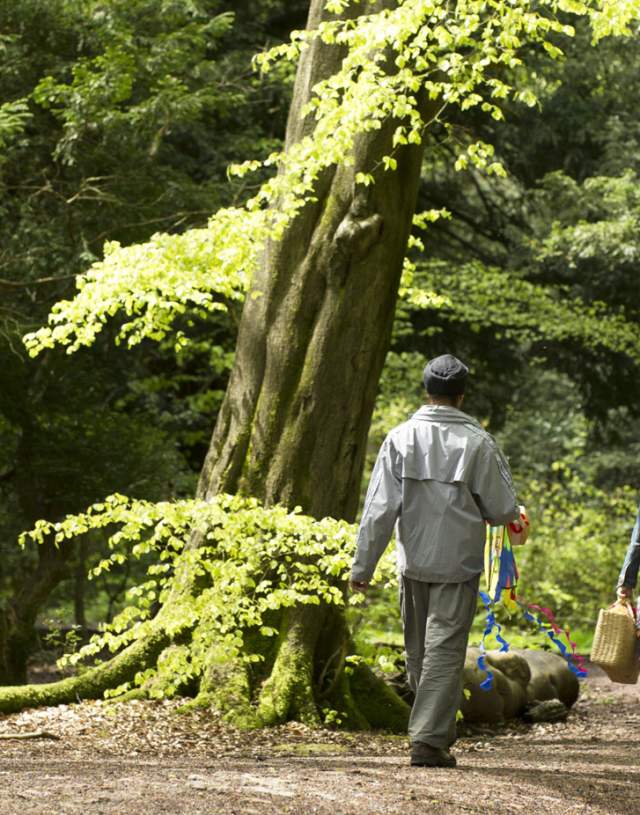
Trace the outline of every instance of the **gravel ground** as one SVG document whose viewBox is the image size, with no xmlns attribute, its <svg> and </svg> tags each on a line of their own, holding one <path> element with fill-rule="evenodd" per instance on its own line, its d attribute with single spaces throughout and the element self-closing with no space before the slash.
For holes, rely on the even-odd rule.
<svg viewBox="0 0 640 815">
<path fill-rule="evenodd" d="M 58 739 L 0 740 L 0 815 L 152 815 L 272 814 L 280 813 L 341 815 L 371 813 L 449 815 L 456 813 L 555 815 L 574 813 L 640 815 L 640 692 L 637 686 L 612 685 L 596 668 L 584 685 L 582 697 L 565 723 L 526 725 L 514 722 L 496 731 L 477 729 L 458 741 L 454 750 L 459 763 L 456 770 L 410 768 L 406 738 L 316 731 L 295 724 L 249 734 L 230 729 L 204 712 L 175 715 L 176 703 L 132 703 L 113 705 L 97 702 L 25 712 L 0 718 L 0 735 L 47 731 Z"/>
</svg>

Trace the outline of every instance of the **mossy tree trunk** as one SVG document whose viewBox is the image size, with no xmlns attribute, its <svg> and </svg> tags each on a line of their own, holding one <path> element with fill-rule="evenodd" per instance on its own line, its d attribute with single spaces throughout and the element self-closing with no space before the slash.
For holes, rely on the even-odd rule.
<svg viewBox="0 0 640 815">
<path fill-rule="evenodd" d="M 328 515 L 353 521 L 357 510 L 368 431 L 380 375 L 390 340 L 398 288 L 416 200 L 422 154 L 420 146 L 405 148 L 398 157 L 398 171 L 386 174 L 376 168 L 383 155 L 390 153 L 396 122 L 389 122 L 379 131 L 362 135 L 356 148 L 354 165 L 333 167 L 318 182 L 317 202 L 307 206 L 280 241 L 269 243 L 242 316 L 236 352 L 236 362 L 199 483 L 199 497 L 210 497 L 221 491 L 253 495 L 265 502 L 299 507 L 317 519 Z M 310 605 L 294 610 L 282 622 L 279 648 L 270 673 L 257 695 L 258 718 L 269 723 L 294 718 L 315 722 L 323 705 L 337 710 L 345 723 L 353 727 L 378 726 L 404 727 L 408 708 L 363 666 L 345 672 L 344 658 L 353 651 L 342 612 Z M 299 68 L 288 125 L 287 144 L 295 143 L 314 125 L 300 115 L 316 83 L 340 68 L 341 53 L 336 47 L 315 43 L 305 54 Z M 315 27 L 324 16 L 322 0 L 311 3 L 309 26 Z M 355 185 L 356 173 L 373 171 L 377 182 L 369 187 Z M 389 1 L 378 3 L 378 8 L 395 6 Z"/>
<path fill-rule="evenodd" d="M 248 493 L 271 503 L 298 505 L 315 517 L 331 516 L 352 519 L 356 513 L 367 435 L 379 378 L 389 345 L 398 287 L 419 184 L 422 149 L 414 145 L 399 152 L 397 172 L 374 171 L 377 183 L 368 187 L 354 185 L 357 172 L 370 172 L 392 148 L 392 137 L 398 122 L 389 122 L 381 129 L 360 137 L 352 166 L 337 166 L 326 172 L 317 185 L 317 202 L 307 205 L 280 241 L 269 243 L 243 312 L 236 351 L 236 361 L 200 479 L 199 493 L 202 498 L 223 491 Z M 287 144 L 294 143 L 313 129 L 313 121 L 300 115 L 316 83 L 339 70 L 342 54 L 339 48 L 316 42 L 304 54 L 298 71 L 288 125 Z M 312 1 L 308 26 L 315 27 L 325 15 L 323 0 Z M 382 0 L 377 8 L 396 6 L 394 0 Z"/>
<path fill-rule="evenodd" d="M 316 186 L 316 202 L 307 205 L 280 241 L 269 243 L 242 314 L 234 367 L 199 483 L 199 498 L 225 491 L 249 494 L 269 504 L 299 505 L 308 515 L 353 520 L 357 510 L 367 436 L 379 378 L 389 345 L 401 271 L 415 205 L 422 158 L 421 146 L 407 146 L 397 153 L 397 171 L 383 174 L 377 165 L 392 149 L 392 137 L 398 122 L 388 122 L 380 130 L 360 136 L 352 166 L 338 166 L 326 171 Z M 212 648 L 196 702 L 214 705 L 230 719 L 244 724 L 273 723 L 293 718 L 318 724 L 324 706 L 336 710 L 345 726 L 405 728 L 408 706 L 361 664 L 345 671 L 345 658 L 354 651 L 343 612 L 335 607 L 310 605 L 290 609 L 278 619 L 279 639 L 267 655 L 260 676 L 230 659 L 223 649 Z M 291 145 L 313 128 L 313 121 L 300 115 L 316 83 L 338 71 L 343 55 L 338 47 L 316 42 L 303 54 L 296 80 L 286 139 Z M 127 667 L 129 674 L 146 666 L 145 659 L 170 644 L 167 638 L 146 651 L 131 652 Z M 101 686 L 110 687 L 109 665 L 80 690 L 99 695 Z M 315 28 L 326 16 L 323 0 L 311 0 L 308 25 Z M 373 173 L 377 183 L 367 187 L 354 185 L 357 172 Z M 378 0 L 377 9 L 395 7 L 395 0 Z M 6 709 L 5 691 L 0 689 L 0 710 Z M 362 13 L 357 3 L 347 14 Z M 120 657 L 121 675 L 127 655 Z"/>
</svg>

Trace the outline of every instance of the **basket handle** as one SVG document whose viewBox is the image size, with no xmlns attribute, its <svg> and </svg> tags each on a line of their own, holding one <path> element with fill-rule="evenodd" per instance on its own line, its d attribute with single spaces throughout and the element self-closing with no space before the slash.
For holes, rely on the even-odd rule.
<svg viewBox="0 0 640 815">
<path fill-rule="evenodd" d="M 610 609 L 619 606 L 623 606 L 626 610 L 629 616 L 635 625 L 636 622 L 636 617 L 633 609 L 631 605 L 626 598 L 620 598 L 609 606 Z"/>
</svg>

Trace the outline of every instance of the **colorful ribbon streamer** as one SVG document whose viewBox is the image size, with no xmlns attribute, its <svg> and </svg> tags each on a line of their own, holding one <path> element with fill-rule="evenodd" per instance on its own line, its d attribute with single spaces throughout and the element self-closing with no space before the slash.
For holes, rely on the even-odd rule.
<svg viewBox="0 0 640 815">
<path fill-rule="evenodd" d="M 486 638 L 495 631 L 495 637 L 500 646 L 500 652 L 509 651 L 509 645 L 502 635 L 502 627 L 496 620 L 495 607 L 501 600 L 507 608 L 520 607 L 526 620 L 532 623 L 551 640 L 567 663 L 570 670 L 580 679 L 587 676 L 584 659 L 577 654 L 575 642 L 571 638 L 569 628 L 561 629 L 551 609 L 534 604 L 527 604 L 517 599 L 516 588 L 519 575 L 512 548 L 504 527 L 487 527 L 487 544 L 485 552 L 485 575 L 488 592 L 479 591 L 486 611 L 486 622 L 480 646 L 480 655 L 477 660 L 477 666 L 487 675 L 480 685 L 483 690 L 490 690 L 493 686 L 494 673 L 488 667 L 486 655 Z M 547 628 L 542 622 L 541 617 L 545 617 L 549 624 Z M 561 637 L 565 637 L 568 647 L 562 642 Z M 535 618 L 531 611 L 537 613 Z"/>
<path fill-rule="evenodd" d="M 558 625 L 551 609 L 534 604 L 528 604 L 518 601 L 525 617 L 529 622 L 533 622 L 541 632 L 545 633 L 554 644 L 566 661 L 569 668 L 579 679 L 585 678 L 588 674 L 585 664 L 584 658 L 577 654 L 575 642 L 571 640 L 569 628 L 561 629 Z M 549 627 L 545 627 L 540 618 L 545 617 L 549 623 Z M 565 637 L 568 647 L 560 640 L 561 635 Z M 537 612 L 537 617 L 534 618 L 529 609 Z"/>
</svg>

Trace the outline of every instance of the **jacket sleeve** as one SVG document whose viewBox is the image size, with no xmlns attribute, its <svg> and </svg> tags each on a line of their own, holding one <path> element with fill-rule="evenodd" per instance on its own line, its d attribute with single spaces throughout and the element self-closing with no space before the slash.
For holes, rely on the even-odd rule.
<svg viewBox="0 0 640 815">
<path fill-rule="evenodd" d="M 491 439 L 486 441 L 481 448 L 479 460 L 475 475 L 472 491 L 483 518 L 492 525 L 496 526 L 508 523 L 519 517 L 519 509 L 509 465 L 495 442 Z"/>
<path fill-rule="evenodd" d="M 367 493 L 357 537 L 357 547 L 352 568 L 351 579 L 359 581 L 369 581 L 373 575 L 376 566 L 391 538 L 395 523 L 401 511 L 402 499 L 402 479 L 397 467 L 396 452 L 388 435 L 380 450 L 372 474 Z"/>
<path fill-rule="evenodd" d="M 631 538 L 625 557 L 622 569 L 618 581 L 618 587 L 625 586 L 631 588 L 635 588 L 637 581 L 640 564 L 640 506 L 632 533 Z"/>
</svg>

